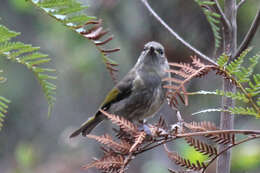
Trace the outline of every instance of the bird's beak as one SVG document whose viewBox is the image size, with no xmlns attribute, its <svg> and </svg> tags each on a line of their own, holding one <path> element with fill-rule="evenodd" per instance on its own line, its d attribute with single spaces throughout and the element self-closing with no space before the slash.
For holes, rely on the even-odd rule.
<svg viewBox="0 0 260 173">
<path fill-rule="evenodd" d="M 155 50 L 154 47 L 150 47 L 149 51 L 150 55 L 154 54 Z"/>
</svg>

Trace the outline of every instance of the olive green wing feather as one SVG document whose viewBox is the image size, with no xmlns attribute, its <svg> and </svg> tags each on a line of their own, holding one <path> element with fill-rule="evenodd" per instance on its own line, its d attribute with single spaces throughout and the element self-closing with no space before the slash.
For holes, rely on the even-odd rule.
<svg viewBox="0 0 260 173">
<path fill-rule="evenodd" d="M 106 110 L 114 103 L 119 101 L 129 96 L 131 96 L 130 95 L 132 91 L 132 84 L 134 77 L 133 75 L 129 74 L 130 75 L 126 75 L 126 77 L 121 80 L 107 95 L 105 99 L 101 105 L 101 109 Z"/>
<path fill-rule="evenodd" d="M 107 95 L 105 99 L 101 105 L 100 108 L 106 111 L 107 110 L 110 108 L 111 104 L 112 104 L 130 96 L 130 95 L 132 91 L 132 84 L 134 77 L 135 76 L 130 74 L 132 73 L 128 73 L 131 75 L 126 75 L 126 77 L 121 80 Z M 70 135 L 70 138 L 74 137 L 82 133 L 83 136 L 85 136 L 91 132 L 93 128 L 95 128 L 104 118 L 98 115 L 102 114 L 100 113 L 102 112 L 98 111 L 97 112 L 94 116 L 90 117 L 87 121 L 82 124 L 81 127 Z"/>
</svg>

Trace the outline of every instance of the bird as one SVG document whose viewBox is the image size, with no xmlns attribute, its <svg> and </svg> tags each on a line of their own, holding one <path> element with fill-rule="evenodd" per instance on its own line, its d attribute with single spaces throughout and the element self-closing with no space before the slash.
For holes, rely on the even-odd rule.
<svg viewBox="0 0 260 173">
<path fill-rule="evenodd" d="M 111 114 L 114 114 L 122 117 L 132 122 L 145 120 L 149 117 L 153 117 L 160 109 L 166 99 L 166 95 L 167 89 L 162 86 L 166 85 L 169 82 L 162 80 L 170 75 L 167 71 L 169 67 L 168 61 L 166 57 L 164 48 L 159 42 L 151 41 L 146 43 L 143 50 L 140 55 L 136 63 L 132 69 L 117 83 L 107 95 L 96 113 L 85 122 L 81 126 L 80 128 L 73 132 L 70 136 L 70 138 L 77 136 L 81 133 L 83 137 L 84 136 L 88 135 L 94 128 L 104 120 L 107 119 L 106 116 L 101 113 L 100 108 L 101 109 Z"/>
</svg>

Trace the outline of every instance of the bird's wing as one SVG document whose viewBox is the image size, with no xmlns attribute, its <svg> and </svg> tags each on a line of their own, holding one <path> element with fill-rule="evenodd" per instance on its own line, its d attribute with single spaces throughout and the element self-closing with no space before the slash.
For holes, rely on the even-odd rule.
<svg viewBox="0 0 260 173">
<path fill-rule="evenodd" d="M 115 85 L 115 86 L 107 95 L 104 101 L 101 105 L 101 109 L 107 110 L 110 106 L 112 103 L 117 102 L 127 97 L 131 94 L 134 77 L 136 75 L 132 75 L 133 72 L 130 71 L 119 83 Z"/>
</svg>

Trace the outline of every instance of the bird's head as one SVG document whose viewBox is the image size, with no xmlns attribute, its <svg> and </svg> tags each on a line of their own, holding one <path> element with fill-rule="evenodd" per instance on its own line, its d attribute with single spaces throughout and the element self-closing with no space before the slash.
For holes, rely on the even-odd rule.
<svg viewBox="0 0 260 173">
<path fill-rule="evenodd" d="M 152 41 L 145 44 L 144 49 L 141 54 L 136 65 L 139 68 L 144 68 L 149 70 L 150 71 L 155 71 L 159 73 L 161 77 L 161 74 L 165 73 L 165 71 L 169 68 L 167 59 L 165 55 L 165 51 L 163 46 L 159 43 L 154 41 Z"/>
</svg>

